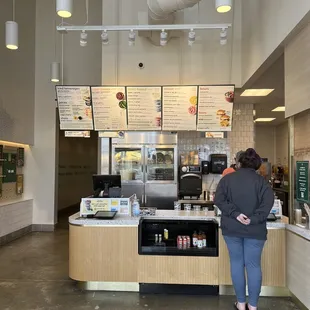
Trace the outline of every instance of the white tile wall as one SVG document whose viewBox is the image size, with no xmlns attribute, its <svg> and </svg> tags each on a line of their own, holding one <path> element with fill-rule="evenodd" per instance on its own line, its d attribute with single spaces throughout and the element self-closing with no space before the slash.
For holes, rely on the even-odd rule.
<svg viewBox="0 0 310 310">
<path fill-rule="evenodd" d="M 254 142 L 255 134 L 253 118 L 253 104 L 234 104 L 234 113 L 232 131 L 227 133 L 227 138 L 223 139 L 208 139 L 204 137 L 204 133 L 196 132 L 178 132 L 178 138 L 179 154 L 194 150 L 200 151 L 209 159 L 209 154 L 226 154 L 228 158 L 228 166 L 234 162 L 234 156 L 238 151 L 247 149 L 248 148 L 254 148 Z M 203 183 L 203 190 L 215 190 L 221 177 L 220 175 L 210 175 L 204 176 Z"/>
<path fill-rule="evenodd" d="M 32 220 L 33 200 L 27 200 L 23 201 L 0 206 L 0 237 L 4 236 L 11 233 L 28 226 L 32 224 Z"/>
</svg>

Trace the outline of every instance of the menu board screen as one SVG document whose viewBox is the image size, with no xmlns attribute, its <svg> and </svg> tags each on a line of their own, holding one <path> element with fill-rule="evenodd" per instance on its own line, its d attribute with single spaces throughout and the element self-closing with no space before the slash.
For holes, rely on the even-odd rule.
<svg viewBox="0 0 310 310">
<path fill-rule="evenodd" d="M 196 130 L 197 99 L 197 86 L 168 86 L 163 88 L 163 130 L 172 131 L 192 130 Z"/>
<path fill-rule="evenodd" d="M 161 99 L 162 95 L 161 87 L 127 87 L 128 116 L 128 130 L 161 130 L 162 113 L 162 103 Z"/>
<path fill-rule="evenodd" d="M 110 131 L 127 130 L 127 118 L 126 113 L 127 105 L 125 93 L 125 87 L 91 87 L 92 97 L 93 110 L 94 118 L 94 122 L 95 130 L 100 131 Z"/>
<path fill-rule="evenodd" d="M 89 86 L 56 86 L 60 123 L 60 130 L 93 130 L 92 105 L 91 103 L 90 88 Z"/>
<path fill-rule="evenodd" d="M 198 114 L 197 131 L 231 131 L 232 127 L 233 106 L 234 98 L 234 86 L 230 85 L 224 86 L 199 86 L 198 107 Z"/>
</svg>

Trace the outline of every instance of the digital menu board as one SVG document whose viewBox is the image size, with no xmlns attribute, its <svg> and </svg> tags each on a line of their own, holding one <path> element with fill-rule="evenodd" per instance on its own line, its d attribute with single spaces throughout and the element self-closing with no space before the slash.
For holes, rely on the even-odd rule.
<svg viewBox="0 0 310 310">
<path fill-rule="evenodd" d="M 127 103 L 125 93 L 125 87 L 121 87 L 116 86 L 116 87 L 91 87 L 93 109 L 94 119 L 94 124 L 95 130 L 100 131 L 118 131 L 127 129 L 127 114 L 126 116 Z"/>
<path fill-rule="evenodd" d="M 92 107 L 90 91 L 90 86 L 56 86 L 56 90 L 60 122 L 60 130 L 93 130 L 93 124 Z"/>
<path fill-rule="evenodd" d="M 162 122 L 162 94 L 161 87 L 127 87 L 127 97 L 128 109 L 127 113 L 128 117 L 128 130 L 161 130 Z"/>
<path fill-rule="evenodd" d="M 197 99 L 197 86 L 167 86 L 163 88 L 163 130 L 172 131 L 192 130 L 196 130 Z"/>
<path fill-rule="evenodd" d="M 231 131 L 232 127 L 233 108 L 234 98 L 234 85 L 224 85 L 222 86 L 199 86 L 198 103 L 198 110 L 197 131 Z"/>
</svg>

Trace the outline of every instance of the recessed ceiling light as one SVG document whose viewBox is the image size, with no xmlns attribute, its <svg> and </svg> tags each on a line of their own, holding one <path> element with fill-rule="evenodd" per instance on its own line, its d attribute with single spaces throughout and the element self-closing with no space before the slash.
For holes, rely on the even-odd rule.
<svg viewBox="0 0 310 310">
<path fill-rule="evenodd" d="M 276 119 L 277 118 L 259 118 L 255 119 L 255 122 L 270 122 Z"/>
<path fill-rule="evenodd" d="M 272 110 L 272 112 L 285 112 L 285 106 L 280 106 Z"/>
<path fill-rule="evenodd" d="M 270 93 L 274 91 L 274 89 L 248 89 L 244 91 L 241 95 L 242 96 L 266 96 L 270 94 Z"/>
</svg>

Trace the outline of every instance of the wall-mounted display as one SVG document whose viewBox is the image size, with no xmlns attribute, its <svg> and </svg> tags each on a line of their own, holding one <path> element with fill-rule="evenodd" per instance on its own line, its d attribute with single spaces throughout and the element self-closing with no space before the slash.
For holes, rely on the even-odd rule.
<svg viewBox="0 0 310 310">
<path fill-rule="evenodd" d="M 3 178 L 3 183 L 15 183 L 16 181 L 16 154 L 12 153 L 4 153 L 3 172 L 2 170 Z"/>
<path fill-rule="evenodd" d="M 162 92 L 161 87 L 153 87 L 127 87 L 127 101 L 128 105 L 127 109 L 128 121 L 128 130 L 140 130 L 151 131 L 161 130 L 162 124 Z"/>
<path fill-rule="evenodd" d="M 0 145 L 0 167 L 2 165 L 3 159 L 3 147 L 4 149 L 3 145 Z"/>
<path fill-rule="evenodd" d="M 231 131 L 232 127 L 232 123 L 234 95 L 234 85 L 223 85 L 221 86 L 199 86 L 198 103 L 198 112 L 197 131 Z"/>
<path fill-rule="evenodd" d="M 19 174 L 17 175 L 16 176 L 16 193 L 17 195 L 21 195 L 23 194 L 24 186 L 24 178 L 23 174 Z"/>
<path fill-rule="evenodd" d="M 125 135 L 125 132 L 123 131 L 114 132 L 108 131 L 104 132 L 106 131 L 100 131 L 98 134 L 99 138 L 114 138 L 123 139 Z"/>
<path fill-rule="evenodd" d="M 60 124 L 60 130 L 94 130 L 93 121 L 92 106 L 90 90 L 90 86 L 56 86 L 56 90 L 58 105 Z"/>
<path fill-rule="evenodd" d="M 309 203 L 309 161 L 297 161 L 296 164 L 296 197 L 297 201 L 307 203 Z"/>
<path fill-rule="evenodd" d="M 224 132 L 206 132 L 205 135 L 206 138 L 223 139 L 224 137 Z"/>
<path fill-rule="evenodd" d="M 25 158 L 24 148 L 17 148 L 17 167 L 22 167 L 24 166 Z"/>
<path fill-rule="evenodd" d="M 197 86 L 167 86 L 163 88 L 163 130 L 172 131 L 196 130 L 197 99 Z"/>
<path fill-rule="evenodd" d="M 127 130 L 127 105 L 125 87 L 121 87 L 117 86 L 117 87 L 91 87 L 93 109 L 94 119 L 94 124 L 95 130 L 100 131 L 105 131 L 112 130 L 110 131 Z"/>
</svg>

